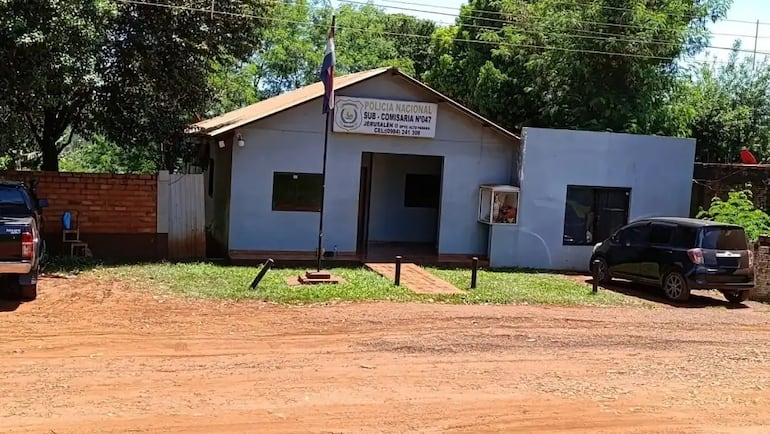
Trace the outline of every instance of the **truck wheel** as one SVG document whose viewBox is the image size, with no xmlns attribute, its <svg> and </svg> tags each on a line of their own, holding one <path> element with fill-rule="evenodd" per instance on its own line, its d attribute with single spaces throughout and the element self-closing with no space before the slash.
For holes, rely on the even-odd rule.
<svg viewBox="0 0 770 434">
<path fill-rule="evenodd" d="M 671 271 L 664 276 L 662 283 L 663 290 L 667 298 L 676 301 L 688 301 L 690 294 L 690 290 L 683 274 L 678 271 Z"/>
<path fill-rule="evenodd" d="M 20 285 L 20 297 L 22 300 L 31 301 L 37 299 L 37 283 L 32 285 Z"/>
<path fill-rule="evenodd" d="M 750 291 L 723 291 L 723 294 L 728 302 L 735 304 L 744 302 L 749 299 Z"/>
</svg>

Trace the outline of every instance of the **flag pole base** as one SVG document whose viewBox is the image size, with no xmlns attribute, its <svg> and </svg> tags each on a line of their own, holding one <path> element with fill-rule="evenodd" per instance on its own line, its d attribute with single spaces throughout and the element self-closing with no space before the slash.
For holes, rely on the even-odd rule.
<svg viewBox="0 0 770 434">
<path fill-rule="evenodd" d="M 342 283 L 342 279 L 340 277 L 333 275 L 328 271 L 324 270 L 316 271 L 318 270 L 307 270 L 304 274 L 299 276 L 297 280 L 299 284 L 306 285 L 329 284 L 337 284 Z"/>
</svg>

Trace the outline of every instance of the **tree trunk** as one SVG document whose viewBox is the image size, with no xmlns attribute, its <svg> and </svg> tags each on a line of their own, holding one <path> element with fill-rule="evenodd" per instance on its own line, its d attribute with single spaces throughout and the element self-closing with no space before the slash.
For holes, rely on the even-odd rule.
<svg viewBox="0 0 770 434">
<path fill-rule="evenodd" d="M 58 137 L 46 137 L 44 136 L 39 144 L 42 155 L 42 161 L 41 170 L 46 171 L 59 171 L 59 150 L 56 144 Z"/>
<path fill-rule="evenodd" d="M 59 171 L 59 163 L 58 158 L 62 149 L 57 143 L 67 129 L 70 117 L 64 109 L 52 108 L 46 108 L 42 114 L 42 125 L 38 125 L 31 114 L 28 114 L 29 127 L 35 137 L 40 150 L 42 163 L 40 169 L 44 171 Z M 38 135 L 37 131 L 40 131 Z"/>
<path fill-rule="evenodd" d="M 172 145 L 166 143 L 161 145 L 160 144 L 161 154 L 161 167 L 165 170 L 169 171 L 169 173 L 174 173 L 175 165 L 175 153 Z"/>
</svg>

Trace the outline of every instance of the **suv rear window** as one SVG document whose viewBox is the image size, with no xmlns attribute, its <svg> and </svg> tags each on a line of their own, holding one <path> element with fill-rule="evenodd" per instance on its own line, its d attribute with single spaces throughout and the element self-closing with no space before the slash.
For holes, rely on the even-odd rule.
<svg viewBox="0 0 770 434">
<path fill-rule="evenodd" d="M 0 205 L 26 205 L 24 194 L 20 190 L 16 188 L 6 188 L 0 187 Z"/>
<path fill-rule="evenodd" d="M 702 231 L 701 248 L 707 249 L 726 250 L 747 250 L 748 246 L 745 233 L 742 228 L 720 227 L 704 227 Z"/>
</svg>

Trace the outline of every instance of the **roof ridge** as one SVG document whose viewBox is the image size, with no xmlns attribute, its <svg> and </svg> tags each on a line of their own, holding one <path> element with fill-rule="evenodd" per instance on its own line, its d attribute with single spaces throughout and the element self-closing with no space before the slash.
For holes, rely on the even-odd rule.
<svg viewBox="0 0 770 434">
<path fill-rule="evenodd" d="M 210 135 L 217 135 L 227 131 L 218 131 L 225 128 L 230 129 L 242 126 L 243 122 L 239 115 L 249 113 L 271 102 L 281 101 L 286 104 L 276 105 L 276 110 L 265 110 L 268 116 L 316 98 L 323 95 L 323 83 L 319 81 L 313 83 L 270 97 L 249 105 L 238 108 L 226 113 L 194 123 L 187 128 L 185 132 L 189 134 L 200 133 L 206 133 Z M 335 89 L 340 89 L 397 68 L 393 67 L 380 67 L 335 77 L 335 81 L 343 84 Z M 250 123 L 265 117 L 257 115 L 254 120 L 244 123 Z"/>
<path fill-rule="evenodd" d="M 324 95 L 323 83 L 319 81 L 272 97 L 250 105 L 239 108 L 212 118 L 192 124 L 184 131 L 188 134 L 199 134 L 211 137 L 215 137 L 235 129 L 292 108 L 320 97 Z M 357 72 L 335 77 L 335 91 L 354 85 L 389 72 L 400 76 L 408 82 L 427 91 L 454 108 L 501 133 L 516 140 L 520 140 L 519 136 L 446 96 L 422 82 L 392 66 L 387 66 Z"/>
</svg>

